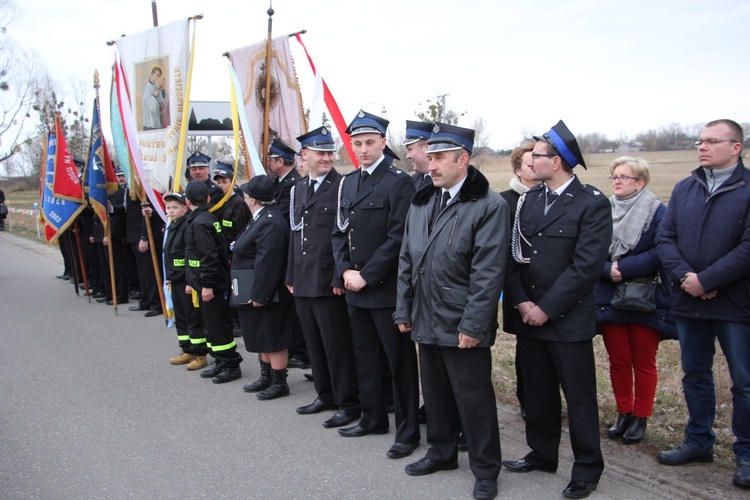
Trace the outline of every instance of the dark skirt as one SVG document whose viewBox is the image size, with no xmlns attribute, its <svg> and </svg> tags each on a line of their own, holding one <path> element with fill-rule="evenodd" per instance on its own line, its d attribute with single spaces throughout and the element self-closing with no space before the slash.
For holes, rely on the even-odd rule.
<svg viewBox="0 0 750 500">
<path fill-rule="evenodd" d="M 295 308 L 294 302 L 284 305 L 276 304 L 258 308 L 239 308 L 238 312 L 246 350 L 255 353 L 269 353 L 281 351 L 300 344 L 302 340 L 301 330 Z"/>
</svg>

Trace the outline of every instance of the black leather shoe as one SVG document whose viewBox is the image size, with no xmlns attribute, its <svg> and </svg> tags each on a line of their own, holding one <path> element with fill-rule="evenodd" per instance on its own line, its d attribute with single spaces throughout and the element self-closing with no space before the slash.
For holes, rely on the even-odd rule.
<svg viewBox="0 0 750 500">
<path fill-rule="evenodd" d="M 741 488 L 746 489 L 750 489 L 750 460 L 737 460 L 737 466 L 732 480 L 733 484 Z"/>
<path fill-rule="evenodd" d="M 130 299 L 140 299 L 138 291 L 130 291 L 128 295 Z"/>
<path fill-rule="evenodd" d="M 130 311 L 141 311 L 148 310 L 148 308 L 147 307 L 143 307 L 139 305 L 135 305 L 137 306 L 131 306 L 127 309 Z"/>
<path fill-rule="evenodd" d="M 394 459 L 398 459 L 410 456 L 419 445 L 419 443 L 402 443 L 396 442 L 389 450 L 387 453 L 387 457 Z"/>
<path fill-rule="evenodd" d="M 146 317 L 152 317 L 157 316 L 162 314 L 162 312 L 158 310 L 149 310 L 143 315 Z"/>
<path fill-rule="evenodd" d="M 608 430 L 608 437 L 611 439 L 617 439 L 623 435 L 630 426 L 633 421 L 634 417 L 632 412 L 625 414 L 619 414 L 616 421 Z"/>
<path fill-rule="evenodd" d="M 92 298 L 96 299 L 105 298 L 105 293 L 100 291 L 93 294 L 91 297 Z"/>
<path fill-rule="evenodd" d="M 628 428 L 623 435 L 623 444 L 636 444 L 640 442 L 644 437 L 647 426 L 647 418 L 643 418 L 635 417 L 632 422 Z"/>
<path fill-rule="evenodd" d="M 528 462 L 523 458 L 515 461 L 503 461 L 501 464 L 511 472 L 523 473 L 538 470 L 550 473 L 555 473 L 558 465 L 535 465 Z"/>
<path fill-rule="evenodd" d="M 322 423 L 323 428 L 332 428 L 341 427 L 347 425 L 361 417 L 361 412 L 357 411 L 350 412 L 344 409 L 339 409 L 332 417 Z"/>
<path fill-rule="evenodd" d="M 312 382 L 314 381 L 312 373 L 303 373 L 304 377 L 307 381 Z"/>
<path fill-rule="evenodd" d="M 497 495 L 498 491 L 497 484 L 497 480 L 485 479 L 481 479 L 477 478 L 474 485 L 473 494 L 474 499 L 481 500 L 489 500 L 494 499 Z"/>
<path fill-rule="evenodd" d="M 58 279 L 66 280 L 70 278 L 70 276 L 66 274 L 64 274 L 60 275 L 54 276 Z"/>
<path fill-rule="evenodd" d="M 309 362 L 305 362 L 296 358 L 289 358 L 287 362 L 287 368 L 296 368 L 303 369 L 310 368 L 310 366 Z"/>
<path fill-rule="evenodd" d="M 304 415 L 312 414 L 316 414 L 326 410 L 332 410 L 337 408 L 335 405 L 324 402 L 317 397 L 314 402 L 310 404 L 296 408 L 296 413 Z"/>
<path fill-rule="evenodd" d="M 106 296 L 104 296 L 98 299 L 97 300 L 98 303 L 103 303 L 107 302 Z"/>
<path fill-rule="evenodd" d="M 563 491 L 563 496 L 570 498 L 584 498 L 589 496 L 597 487 L 597 483 L 590 482 L 581 480 L 572 480 L 568 485 Z"/>
<path fill-rule="evenodd" d="M 340 429 L 338 431 L 339 435 L 346 437 L 360 437 L 365 436 L 371 434 L 388 434 L 388 428 L 382 429 L 364 429 L 358 425 L 354 425 L 356 426 Z"/>
<path fill-rule="evenodd" d="M 200 372 L 200 378 L 212 378 L 218 375 L 222 370 L 222 366 L 215 359 L 210 366 L 210 367 Z"/>
<path fill-rule="evenodd" d="M 241 378 L 241 369 L 238 367 L 225 367 L 220 371 L 212 378 L 212 383 L 219 384 L 229 382 Z"/>
<path fill-rule="evenodd" d="M 669 451 L 662 451 L 657 454 L 657 458 L 658 462 L 665 465 L 676 466 L 683 465 L 692 462 L 710 463 L 713 462 L 713 455 L 712 450 L 705 452 L 689 447 L 684 444 L 677 449 Z"/>
<path fill-rule="evenodd" d="M 440 464 L 436 463 L 425 457 L 414 463 L 407 465 L 404 470 L 405 470 L 406 474 L 413 476 L 419 476 L 431 474 L 438 471 L 445 470 L 455 470 L 459 467 L 457 461 Z"/>
</svg>

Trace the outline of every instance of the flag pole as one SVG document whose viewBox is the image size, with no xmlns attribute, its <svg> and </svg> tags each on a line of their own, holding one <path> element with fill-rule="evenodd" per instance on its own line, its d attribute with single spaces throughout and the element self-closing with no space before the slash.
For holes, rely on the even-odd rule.
<svg viewBox="0 0 750 500">
<path fill-rule="evenodd" d="M 118 314 L 118 308 L 116 282 L 114 266 L 114 255 L 111 234 L 111 223 L 109 213 L 107 209 L 106 214 L 105 234 L 107 239 L 107 247 L 109 262 L 110 283 L 112 295 L 113 309 L 116 317 Z M 100 87 L 98 70 L 95 70 L 94 75 L 95 105 L 99 107 L 99 89 Z M 109 201 L 107 205 L 109 208 Z"/>
<path fill-rule="evenodd" d="M 269 0 L 269 8 L 267 11 L 268 17 L 268 31 L 266 49 L 265 77 L 264 105 L 263 128 L 263 134 L 261 143 L 262 149 L 260 152 L 264 161 L 270 145 L 269 130 L 270 106 L 271 78 L 271 61 L 272 39 L 272 17 L 274 13 L 271 0 Z"/>
<path fill-rule="evenodd" d="M 88 285 L 87 274 L 82 249 L 80 234 L 77 217 L 75 218 L 73 224 L 73 228 L 76 240 L 76 244 L 78 252 L 78 256 L 80 264 L 81 274 L 82 281 L 84 285 L 85 294 L 88 298 L 88 302 L 91 303 L 91 295 L 90 290 Z"/>
<path fill-rule="evenodd" d="M 146 226 L 149 246 L 154 271 L 156 286 L 158 291 L 164 318 L 167 318 L 167 312 L 166 299 L 164 293 L 161 275 L 161 271 L 159 266 L 154 243 L 154 237 L 149 213 L 149 216 L 142 215 Z M 145 191 L 144 182 L 140 181 L 141 207 L 149 207 L 149 203 Z M 156 12 L 156 1 L 152 0 L 153 26 L 158 28 L 158 18 Z M 175 179 L 175 184 L 178 182 Z"/>
</svg>

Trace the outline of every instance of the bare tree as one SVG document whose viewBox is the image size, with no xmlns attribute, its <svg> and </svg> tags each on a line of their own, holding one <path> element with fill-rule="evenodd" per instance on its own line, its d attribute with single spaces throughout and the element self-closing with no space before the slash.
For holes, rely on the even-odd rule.
<svg viewBox="0 0 750 500">
<path fill-rule="evenodd" d="M 427 105 L 419 104 L 419 110 L 414 112 L 416 116 L 420 121 L 433 123 L 440 122 L 452 125 L 457 125 L 460 118 L 464 116 L 466 112 L 458 112 L 447 108 L 445 102 L 445 95 L 432 99 L 426 99 Z"/>
<path fill-rule="evenodd" d="M 19 46 L 9 35 L 9 26 L 15 18 L 15 3 L 11 0 L 0 0 L 0 163 L 5 161 L 18 151 L 20 146 L 28 141 L 34 132 L 26 126 L 34 99 L 33 90 L 36 81 L 45 71 L 39 63 L 36 54 Z"/>
</svg>

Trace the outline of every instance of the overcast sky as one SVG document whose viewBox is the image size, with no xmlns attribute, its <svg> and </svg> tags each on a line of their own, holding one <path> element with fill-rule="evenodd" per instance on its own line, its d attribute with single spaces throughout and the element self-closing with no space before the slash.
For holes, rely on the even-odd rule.
<svg viewBox="0 0 750 500">
<path fill-rule="evenodd" d="M 384 107 L 395 131 L 400 131 L 423 102 L 445 93 L 449 109 L 467 112 L 458 124 L 470 128 L 478 117 L 484 119 L 491 148 L 514 147 L 526 132 L 544 132 L 562 118 L 574 133 L 603 132 L 613 139 L 676 122 L 689 126 L 721 117 L 750 122 L 750 100 L 747 95 L 750 78 L 747 33 L 750 22 L 750 3 L 746 0 L 592 0 L 570 1 L 538 0 L 380 0 L 375 2 L 345 1 L 274 0 L 273 35 L 306 29 L 305 42 L 339 104 L 348 123 L 360 108 L 380 115 Z M 90 82 L 96 68 L 107 82 L 114 52 L 105 42 L 122 34 L 134 34 L 152 27 L 151 0 L 15 0 L 21 15 L 9 26 L 9 36 L 36 50 L 53 78 L 63 84 L 75 78 Z M 227 63 L 221 53 L 266 39 L 268 0 L 157 0 L 160 25 L 200 13 L 205 17 L 197 23 L 197 45 L 192 100 L 229 101 Z M 313 90 L 312 73 L 295 40 L 291 42 L 304 99 L 309 103 Z"/>
</svg>

